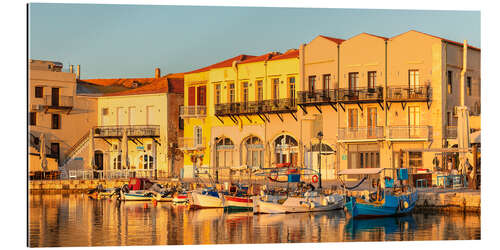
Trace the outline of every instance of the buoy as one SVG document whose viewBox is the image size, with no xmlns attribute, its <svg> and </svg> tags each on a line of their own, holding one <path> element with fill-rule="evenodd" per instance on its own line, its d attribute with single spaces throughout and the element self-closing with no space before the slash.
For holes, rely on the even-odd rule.
<svg viewBox="0 0 500 250">
<path fill-rule="evenodd" d="M 148 204 L 146 203 L 144 203 L 144 207 L 143 205 L 144 209 L 146 209 L 148 208 Z"/>
<path fill-rule="evenodd" d="M 153 199 L 152 202 L 155 207 L 157 206 L 157 200 L 155 199 Z"/>
</svg>

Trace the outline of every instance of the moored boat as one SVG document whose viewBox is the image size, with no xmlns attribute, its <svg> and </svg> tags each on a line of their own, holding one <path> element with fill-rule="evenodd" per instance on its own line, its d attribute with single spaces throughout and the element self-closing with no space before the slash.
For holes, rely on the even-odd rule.
<svg viewBox="0 0 500 250">
<path fill-rule="evenodd" d="M 196 190 L 191 193 L 192 200 L 192 204 L 194 208 L 223 208 L 224 204 L 223 195 L 218 192 L 214 190 L 206 189 L 202 189 L 204 190 Z"/>
</svg>

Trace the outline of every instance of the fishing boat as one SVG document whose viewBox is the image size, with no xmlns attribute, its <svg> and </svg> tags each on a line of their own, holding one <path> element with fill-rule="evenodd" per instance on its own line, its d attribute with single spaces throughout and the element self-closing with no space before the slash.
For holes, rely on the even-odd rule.
<svg viewBox="0 0 500 250">
<path fill-rule="evenodd" d="M 188 194 L 185 192 L 180 192 L 182 193 L 177 193 L 173 195 L 172 202 L 175 205 L 187 205 L 189 202 Z"/>
<path fill-rule="evenodd" d="M 411 213 L 418 199 L 418 193 L 415 189 L 407 185 L 403 185 L 403 181 L 409 180 L 408 179 L 407 169 L 398 169 L 398 180 L 402 183 L 398 186 L 394 185 L 394 181 L 381 173 L 385 170 L 393 171 L 393 169 L 375 168 L 367 168 L 363 169 L 347 169 L 339 172 L 339 176 L 354 175 L 359 175 L 366 176 L 361 180 L 372 179 L 372 188 L 376 188 L 374 192 L 370 192 L 369 196 L 359 196 L 357 197 L 346 195 L 345 207 L 348 214 L 354 218 L 389 216 L 405 215 Z M 343 184 L 344 190 L 349 189 Z M 374 176 L 378 176 L 378 178 L 373 179 L 371 177 Z"/>
<path fill-rule="evenodd" d="M 212 188 L 204 188 L 206 189 L 198 190 L 194 190 L 191 194 L 192 200 L 192 204 L 193 208 L 223 208 L 224 206 L 224 199 L 223 195 L 214 189 Z"/>
<path fill-rule="evenodd" d="M 153 183 L 146 178 L 130 178 L 128 184 L 124 184 L 120 189 L 118 195 L 118 199 L 124 201 L 149 201 L 153 199 L 157 196 L 161 198 L 162 194 L 164 194 L 162 186 L 156 183 Z"/>
<path fill-rule="evenodd" d="M 89 198 L 94 199 L 107 199 L 112 197 L 115 193 L 116 192 L 114 188 L 112 188 L 104 189 L 102 185 L 100 184 L 98 184 L 96 188 L 88 190 L 87 194 Z"/>
<path fill-rule="evenodd" d="M 259 213 L 293 213 L 314 212 L 329 211 L 343 208 L 344 203 L 342 195 L 336 194 L 328 195 L 319 194 L 316 192 L 307 192 L 301 196 L 291 196 L 282 201 L 278 200 L 268 201 L 258 200 L 257 203 Z"/>
<path fill-rule="evenodd" d="M 249 192 L 248 186 L 237 185 L 233 185 L 229 190 L 229 192 L 225 193 L 224 194 L 224 208 L 229 211 L 233 211 L 244 210 L 248 211 L 253 209 L 253 200 Z"/>
</svg>

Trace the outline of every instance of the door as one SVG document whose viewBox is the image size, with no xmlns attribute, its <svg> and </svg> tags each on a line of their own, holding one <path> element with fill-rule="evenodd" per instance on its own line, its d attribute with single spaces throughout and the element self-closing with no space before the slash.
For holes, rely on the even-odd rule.
<svg viewBox="0 0 500 250">
<path fill-rule="evenodd" d="M 136 122 L 136 107 L 129 107 L 128 122 L 129 125 L 137 125 Z"/>
<path fill-rule="evenodd" d="M 95 169 L 98 170 L 103 170 L 103 152 L 99 150 L 96 150 L 94 153 L 94 157 Z"/>
<path fill-rule="evenodd" d="M 199 87 L 198 88 L 197 105 L 200 106 L 205 106 L 206 104 L 206 86 L 201 86 Z"/>
<path fill-rule="evenodd" d="M 368 138 L 372 138 L 376 137 L 377 110 L 377 108 L 373 107 L 372 108 L 368 108 L 367 127 L 367 132 Z"/>
<path fill-rule="evenodd" d="M 195 104 L 196 98 L 195 94 L 196 90 L 195 87 L 189 87 L 188 90 L 188 106 L 194 106 Z"/>
<path fill-rule="evenodd" d="M 155 122 L 154 117 L 154 106 L 147 106 L 146 109 L 146 124 L 149 125 L 154 125 Z"/>
<path fill-rule="evenodd" d="M 59 88 L 52 88 L 51 105 L 54 106 L 59 106 Z"/>
<path fill-rule="evenodd" d="M 419 125 L 420 127 L 420 107 L 408 107 L 409 116 L 408 120 L 409 124 L 409 134 L 410 138 L 422 136 L 420 134 Z"/>
<path fill-rule="evenodd" d="M 123 107 L 119 107 L 118 109 L 117 107 L 117 122 L 119 126 L 128 125 L 128 117 L 126 111 L 127 110 Z"/>
<path fill-rule="evenodd" d="M 59 161 L 60 150 L 60 146 L 59 143 L 51 143 L 50 146 L 51 151 L 51 155 L 55 156 L 57 161 Z"/>
</svg>

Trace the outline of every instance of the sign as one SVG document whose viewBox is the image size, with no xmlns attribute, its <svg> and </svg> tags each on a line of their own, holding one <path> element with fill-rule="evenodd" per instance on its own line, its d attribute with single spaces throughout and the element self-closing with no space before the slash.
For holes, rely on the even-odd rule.
<svg viewBox="0 0 500 250">
<path fill-rule="evenodd" d="M 144 150 L 144 146 L 137 146 L 136 149 L 140 150 Z"/>
<path fill-rule="evenodd" d="M 75 157 L 74 160 L 78 160 L 83 161 L 83 157 Z"/>
<path fill-rule="evenodd" d="M 342 160 L 347 160 L 347 155 L 345 154 L 342 155 Z"/>
</svg>

